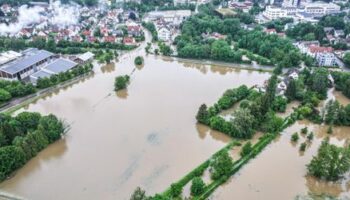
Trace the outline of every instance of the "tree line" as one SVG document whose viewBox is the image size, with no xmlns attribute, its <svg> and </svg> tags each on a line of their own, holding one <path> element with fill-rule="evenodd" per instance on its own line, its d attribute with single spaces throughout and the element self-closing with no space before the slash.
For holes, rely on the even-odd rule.
<svg viewBox="0 0 350 200">
<path fill-rule="evenodd" d="M 28 40 L 23 38 L 5 37 L 0 37 L 0 51 L 14 50 L 15 51 L 23 50 L 27 48 L 33 48 L 44 49 L 52 52 L 66 54 L 72 54 L 85 53 L 89 49 L 102 49 L 125 50 L 132 50 L 137 46 L 129 45 L 125 45 L 121 43 L 97 42 L 89 43 L 91 42 L 77 42 L 62 40 L 56 43 L 52 38 L 47 40 L 42 38 L 37 38 L 32 40 Z"/>
<path fill-rule="evenodd" d="M 50 87 L 56 85 L 60 83 L 74 78 L 75 77 L 91 72 L 93 68 L 93 65 L 90 63 L 83 66 L 79 66 L 68 71 L 59 73 L 60 74 L 55 74 L 49 77 L 39 78 L 36 83 L 36 87 L 39 89 L 42 89 Z"/>
<path fill-rule="evenodd" d="M 26 4 L 30 4 L 28 3 L 33 2 L 33 0 L 0 0 L 0 5 L 7 4 L 11 5 L 12 6 L 20 6 Z M 98 4 L 98 0 L 61 0 L 62 3 L 66 4 L 72 2 L 79 3 L 77 4 L 89 6 L 94 6 Z M 45 2 L 49 3 L 49 0 L 34 0 L 34 2 Z"/>
<path fill-rule="evenodd" d="M 3 180 L 9 176 L 15 171 L 36 155 L 50 144 L 60 139 L 63 134 L 65 129 L 63 123 L 55 115 L 42 116 L 38 113 L 23 112 L 14 117 L 1 113 L 0 116 L 0 180 Z"/>
</svg>

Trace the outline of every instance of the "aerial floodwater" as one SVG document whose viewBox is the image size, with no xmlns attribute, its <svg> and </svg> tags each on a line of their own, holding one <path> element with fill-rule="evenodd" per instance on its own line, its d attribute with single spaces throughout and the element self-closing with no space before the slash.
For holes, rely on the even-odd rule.
<svg viewBox="0 0 350 200">
<path fill-rule="evenodd" d="M 195 117 L 199 106 L 203 103 L 213 104 L 226 89 L 236 87 L 243 84 L 250 86 L 261 84 L 269 78 L 270 74 L 266 72 L 251 71 L 229 67 L 195 64 L 188 61 L 179 61 L 152 55 L 145 56 L 145 64 L 135 68 L 134 59 L 137 55 L 144 55 L 144 48 L 139 49 L 125 54 L 114 64 L 95 66 L 95 74 L 75 84 L 56 91 L 20 110 L 39 112 L 43 114 L 53 113 L 63 120 L 70 128 L 66 136 L 61 140 L 49 146 L 15 173 L 13 177 L 0 184 L 0 190 L 26 199 L 45 200 L 78 199 L 91 200 L 102 199 L 106 200 L 119 199 L 129 199 L 131 193 L 137 186 L 141 186 L 150 194 L 161 192 L 169 185 L 180 178 L 221 148 L 231 140 L 224 135 L 197 124 Z M 131 81 L 126 91 L 114 92 L 114 80 L 117 75 L 131 74 Z"/>
<path fill-rule="evenodd" d="M 225 200 L 234 197 L 238 197 L 245 200 L 267 199 L 287 199 L 291 200 L 296 199 L 302 199 L 309 200 L 308 195 L 323 195 L 337 197 L 341 199 L 349 199 L 350 193 L 350 176 L 345 174 L 345 178 L 335 182 L 326 182 L 307 175 L 307 170 L 306 166 L 317 152 L 321 143 L 327 136 L 330 137 L 330 143 L 340 146 L 348 145 L 350 142 L 350 127 L 334 127 L 331 135 L 327 133 L 328 126 L 324 125 L 317 125 L 305 120 L 297 122 L 283 131 L 280 136 L 261 153 L 225 184 L 217 189 L 211 197 L 211 199 Z M 303 134 L 297 143 L 291 142 L 291 135 L 296 132 L 300 132 L 303 127 L 308 127 L 308 130 L 313 132 L 315 137 L 312 142 L 308 142 L 305 152 L 299 152 L 299 145 L 308 139 Z M 328 93 L 328 99 L 337 99 L 341 104 L 346 105 L 350 103 L 348 99 L 339 92 L 334 91 L 331 89 Z"/>
</svg>

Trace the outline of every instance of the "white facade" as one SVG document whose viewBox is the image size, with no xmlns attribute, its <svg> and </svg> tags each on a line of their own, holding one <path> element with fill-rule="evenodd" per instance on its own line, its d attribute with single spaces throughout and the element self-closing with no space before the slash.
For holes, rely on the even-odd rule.
<svg viewBox="0 0 350 200">
<path fill-rule="evenodd" d="M 284 9 L 278 7 L 272 6 L 267 6 L 265 12 L 264 10 L 263 15 L 267 18 L 271 20 L 275 20 L 275 19 L 287 17 L 287 11 Z"/>
<path fill-rule="evenodd" d="M 304 4 L 304 9 L 303 7 L 304 12 L 315 15 L 316 16 L 321 16 L 329 14 L 338 13 L 340 12 L 340 6 L 337 5 L 333 3 L 315 2 L 314 3 L 310 3 Z"/>
<path fill-rule="evenodd" d="M 160 27 L 157 32 L 158 32 L 158 39 L 164 41 L 170 41 L 171 39 L 171 32 L 168 28 L 163 26 L 164 27 Z"/>
<path fill-rule="evenodd" d="M 336 58 L 334 54 L 332 53 L 317 53 L 315 59 L 316 57 L 317 62 L 319 66 L 335 66 L 336 64 Z"/>
</svg>

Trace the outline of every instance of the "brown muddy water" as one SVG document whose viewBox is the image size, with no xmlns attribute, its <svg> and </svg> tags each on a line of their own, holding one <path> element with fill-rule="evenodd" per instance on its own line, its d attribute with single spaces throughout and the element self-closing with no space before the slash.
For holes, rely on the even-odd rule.
<svg viewBox="0 0 350 200">
<path fill-rule="evenodd" d="M 317 152 L 319 146 L 325 137 L 330 136 L 330 142 L 339 146 L 350 145 L 350 127 L 334 127 L 332 135 L 327 134 L 328 126 L 322 125 L 316 125 L 306 121 L 298 121 L 298 122 L 284 130 L 281 135 L 260 154 L 246 165 L 242 169 L 226 183 L 221 187 L 216 190 L 210 199 L 216 199 L 223 200 L 236 198 L 237 199 L 251 200 L 264 199 L 277 200 L 281 199 L 286 200 L 292 200 L 299 196 L 303 196 L 311 194 L 318 195 L 328 195 L 342 199 L 346 199 L 350 198 L 350 177 L 348 173 L 343 180 L 336 182 L 329 182 L 321 181 L 307 175 L 306 166 Z M 307 147 L 305 152 L 300 152 L 299 147 L 301 143 L 307 141 L 306 136 L 300 134 L 300 130 L 307 126 L 308 130 L 314 132 L 314 137 L 313 141 L 308 143 Z M 330 90 L 329 95 L 329 99 L 336 98 L 343 104 L 347 104 L 349 100 L 344 98 L 341 93 Z M 296 132 L 299 133 L 300 140 L 296 143 L 291 142 L 291 135 Z"/>
<path fill-rule="evenodd" d="M 147 190 L 149 195 L 162 191 L 173 182 L 177 180 L 205 160 L 231 140 L 227 136 L 210 130 L 206 127 L 196 124 L 195 115 L 201 103 L 213 104 L 226 89 L 236 87 L 242 84 L 250 86 L 263 83 L 271 75 L 262 72 L 242 70 L 226 67 L 193 64 L 150 56 L 145 57 L 145 65 L 135 68 L 133 63 L 136 56 L 142 54 L 144 50 L 140 49 L 131 53 L 123 55 L 116 64 L 112 64 L 95 69 L 95 74 L 78 83 L 55 92 L 29 105 L 20 111 L 33 111 L 45 114 L 53 113 L 64 120 L 71 128 L 65 138 L 43 150 L 40 154 L 31 160 L 10 179 L 0 184 L 0 190 L 9 193 L 29 199 L 38 200 L 74 200 L 79 199 L 90 200 L 128 199 L 133 190 L 138 186 Z M 113 90 L 114 78 L 118 75 L 131 74 L 131 82 L 127 90 L 115 93 Z"/>
</svg>

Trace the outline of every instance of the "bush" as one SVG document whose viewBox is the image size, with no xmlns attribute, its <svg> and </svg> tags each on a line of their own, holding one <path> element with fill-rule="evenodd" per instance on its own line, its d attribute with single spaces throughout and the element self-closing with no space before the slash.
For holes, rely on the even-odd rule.
<svg viewBox="0 0 350 200">
<path fill-rule="evenodd" d="M 293 142 L 297 142 L 299 140 L 299 136 L 297 132 L 295 132 L 291 137 L 291 141 Z"/>
<path fill-rule="evenodd" d="M 307 149 L 306 148 L 307 144 L 304 142 L 305 143 L 301 143 L 299 150 L 303 152 Z"/>
<path fill-rule="evenodd" d="M 305 127 L 301 129 L 301 133 L 305 135 L 308 133 L 308 129 L 309 128 Z"/>
</svg>

